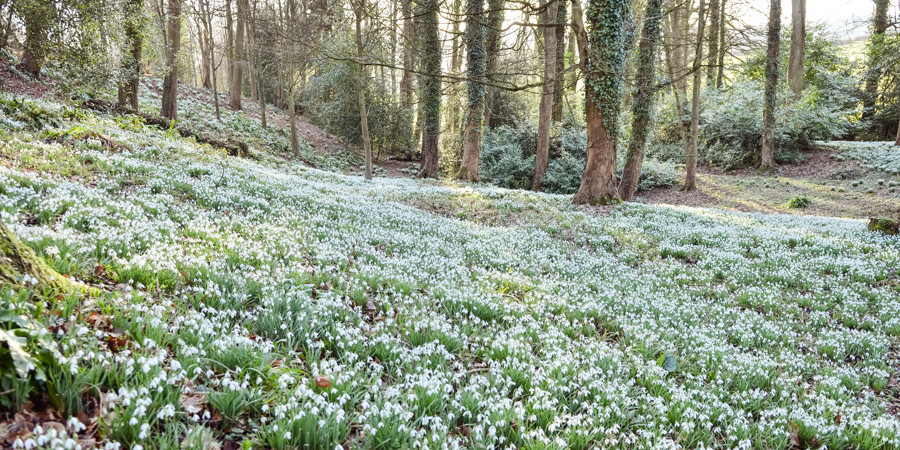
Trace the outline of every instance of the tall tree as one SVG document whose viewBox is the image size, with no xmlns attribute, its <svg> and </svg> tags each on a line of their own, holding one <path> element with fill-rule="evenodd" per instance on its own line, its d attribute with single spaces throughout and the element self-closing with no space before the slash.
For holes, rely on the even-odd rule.
<svg viewBox="0 0 900 450">
<path fill-rule="evenodd" d="M 496 75 L 497 63 L 499 56 L 501 44 L 501 36 L 504 14 L 505 0 L 488 0 L 488 8 L 485 41 L 485 65 L 486 77 L 491 83 L 496 82 Z M 495 89 L 489 86 L 486 90 L 484 113 L 484 126 L 490 127 L 491 123 L 493 100 L 495 93 Z"/>
<path fill-rule="evenodd" d="M 180 50 L 181 26 L 182 0 L 168 0 L 167 25 L 167 32 L 165 38 L 165 48 L 166 72 L 163 81 L 163 87 L 161 113 L 162 116 L 173 120 L 177 118 L 178 65 L 177 60 L 178 54 Z"/>
<path fill-rule="evenodd" d="M 236 111 L 242 109 L 242 101 L 241 103 L 243 80 L 243 69 L 245 57 L 244 52 L 244 45 L 246 16 L 248 7 L 247 0 L 236 0 L 236 7 L 237 17 L 234 41 L 233 71 L 231 79 L 231 85 L 229 93 L 229 106 Z"/>
<path fill-rule="evenodd" d="M 556 35 L 556 50 L 555 61 L 556 65 L 555 72 L 556 75 L 553 93 L 552 122 L 562 122 L 563 105 L 565 89 L 563 74 L 565 70 L 565 44 L 567 9 L 567 0 L 557 0 Z"/>
<path fill-rule="evenodd" d="M 468 77 L 467 90 L 468 106 L 466 120 L 462 161 L 456 177 L 461 180 L 479 181 L 479 164 L 482 139 L 485 88 L 484 87 L 486 66 L 485 57 L 484 32 L 484 0 L 467 0 L 466 5 L 467 21 L 465 35 L 466 50 L 468 58 Z"/>
<path fill-rule="evenodd" d="M 638 52 L 638 66 L 636 78 L 636 88 L 631 105 L 632 111 L 632 129 L 629 141 L 625 164 L 619 186 L 619 195 L 622 200 L 629 201 L 633 200 L 640 176 L 644 153 L 650 127 L 650 122 L 654 99 L 656 95 L 655 68 L 656 55 L 660 37 L 660 24 L 662 17 L 662 0 L 648 0 L 643 24 Z"/>
<path fill-rule="evenodd" d="M 143 0 L 130 0 L 124 3 L 123 13 L 125 20 L 125 46 L 127 50 L 121 60 L 121 72 L 118 84 L 118 105 L 124 107 L 128 107 L 135 111 L 138 111 L 138 93 L 141 70 L 140 65 L 143 41 Z"/>
<path fill-rule="evenodd" d="M 719 23 L 720 17 L 719 9 L 721 5 L 721 0 L 710 0 L 709 7 L 710 26 L 709 28 L 708 45 L 709 49 L 707 59 L 707 88 L 715 87 L 715 81 L 717 73 L 717 69 L 719 46 L 719 39 L 720 27 Z"/>
<path fill-rule="evenodd" d="M 725 33 L 726 27 L 726 0 L 720 0 L 720 12 L 719 27 L 718 31 L 719 35 L 718 44 L 718 58 L 716 66 L 717 72 L 715 84 L 716 88 L 722 89 L 724 78 L 724 61 L 726 53 Z"/>
<path fill-rule="evenodd" d="M 536 191 L 541 190 L 541 183 L 547 169 L 549 156 L 550 128 L 554 95 L 556 84 L 557 54 L 557 34 L 555 24 L 557 24 L 557 6 L 560 0 L 548 0 L 542 7 L 539 19 L 542 26 L 544 45 L 544 75 L 542 93 L 540 100 L 537 143 L 534 173 L 532 183 L 532 189 Z"/>
<path fill-rule="evenodd" d="M 575 204 L 610 204 L 618 198 L 616 175 L 616 148 L 617 120 L 620 108 L 625 57 L 626 28 L 629 0 L 589 0 L 587 15 L 590 26 L 588 37 L 588 56 L 584 70 L 585 86 L 585 106 L 587 118 L 587 145 L 586 162 L 580 186 L 573 199 Z"/>
<path fill-rule="evenodd" d="M 680 125 L 680 133 L 685 159 L 690 153 L 690 115 L 687 98 L 687 77 L 689 73 L 687 67 L 687 57 L 684 48 L 686 41 L 686 25 L 689 21 L 690 15 L 690 9 L 688 3 L 677 0 L 669 0 L 668 14 L 664 17 L 668 31 L 663 33 L 665 40 L 665 54 L 669 79 L 672 80 L 671 87 Z"/>
<path fill-rule="evenodd" d="M 770 0 L 770 7 L 767 38 L 767 47 L 765 77 L 765 86 L 763 110 L 763 126 L 760 169 L 771 169 L 775 167 L 774 152 L 775 112 L 777 96 L 778 72 L 778 59 L 780 42 L 781 14 L 780 0 Z"/>
<path fill-rule="evenodd" d="M 701 86 L 701 72 L 700 68 L 703 58 L 703 46 L 704 30 L 706 22 L 705 11 L 705 0 L 699 0 L 698 26 L 693 67 L 693 76 L 689 150 L 685 162 L 685 179 L 684 190 L 693 190 L 696 186 L 696 172 L 699 138 L 700 91 Z"/>
<path fill-rule="evenodd" d="M 422 119 L 421 167 L 419 176 L 425 178 L 436 178 L 438 174 L 438 147 L 440 132 L 441 88 L 441 44 L 439 32 L 439 25 L 438 12 L 440 4 L 438 0 L 422 0 L 417 3 L 416 15 L 421 37 L 421 50 L 420 107 L 419 115 Z"/>
<path fill-rule="evenodd" d="M 358 77 L 357 94 L 359 107 L 362 137 L 364 146 L 364 155 L 365 161 L 364 176 L 366 180 L 371 180 L 372 176 L 372 146 L 368 124 L 368 117 L 366 105 L 366 84 L 367 80 L 366 67 L 363 63 L 366 54 L 362 34 L 362 24 L 366 9 L 366 0 L 354 0 L 355 26 L 355 36 L 357 53 Z"/>
<path fill-rule="evenodd" d="M 792 23 L 791 40 L 787 76 L 789 86 L 796 100 L 801 98 L 804 85 L 804 71 L 806 28 L 806 0 L 792 0 Z"/>
<path fill-rule="evenodd" d="M 881 76 L 883 70 L 881 66 L 881 50 L 883 46 L 884 37 L 888 24 L 887 9 L 888 11 L 889 0 L 875 0 L 875 9 L 872 21 L 872 34 L 869 41 L 867 68 L 864 90 L 862 120 L 869 120 L 873 118 L 875 113 L 876 100 L 878 96 L 878 87 Z"/>
<path fill-rule="evenodd" d="M 17 14 L 25 24 L 25 40 L 23 46 L 23 54 L 21 63 L 16 67 L 20 70 L 36 78 L 40 77 L 40 73 L 49 48 L 49 31 L 55 17 L 55 4 L 42 0 L 17 0 L 13 6 Z"/>
<path fill-rule="evenodd" d="M 403 17 L 403 26 L 402 30 L 403 46 L 402 64 L 403 66 L 399 87 L 402 104 L 407 107 L 411 107 L 413 94 L 413 75 L 415 67 L 415 45 L 416 41 L 415 30 L 415 18 L 413 14 L 413 0 L 401 0 L 401 13 Z"/>
</svg>

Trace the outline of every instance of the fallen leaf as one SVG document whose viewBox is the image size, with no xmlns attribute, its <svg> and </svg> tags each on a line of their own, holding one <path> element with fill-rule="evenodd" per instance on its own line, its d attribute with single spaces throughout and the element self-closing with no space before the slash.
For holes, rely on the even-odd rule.
<svg viewBox="0 0 900 450">
<path fill-rule="evenodd" d="M 332 387 L 332 384 L 330 380 L 322 376 L 316 376 L 315 379 L 315 383 L 317 387 L 322 388 L 328 388 Z"/>
<path fill-rule="evenodd" d="M 187 394 L 182 394 L 180 400 L 181 407 L 189 414 L 198 414 L 203 411 L 206 400 L 205 394 L 201 393 L 191 393 Z"/>
</svg>

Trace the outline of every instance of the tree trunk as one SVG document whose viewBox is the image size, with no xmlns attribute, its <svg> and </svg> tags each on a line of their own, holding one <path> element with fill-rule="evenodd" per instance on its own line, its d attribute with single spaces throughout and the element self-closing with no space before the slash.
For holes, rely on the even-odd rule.
<svg viewBox="0 0 900 450">
<path fill-rule="evenodd" d="M 805 27 L 806 21 L 806 0 L 792 0 L 792 26 L 790 50 L 787 76 L 789 85 L 797 101 L 801 98 L 804 85 L 804 75 L 805 45 L 806 31 Z"/>
<path fill-rule="evenodd" d="M 719 47 L 719 34 L 720 24 L 719 26 L 720 15 L 719 11 L 720 5 L 720 0 L 710 0 L 709 16 L 710 22 L 708 41 L 709 52 L 707 59 L 707 88 L 715 87 L 715 80 L 717 72 L 717 66 Z"/>
<path fill-rule="evenodd" d="M 168 16 L 167 35 L 165 41 L 166 46 L 165 50 L 166 58 L 166 73 L 163 80 L 163 86 L 161 115 L 171 120 L 177 119 L 177 106 L 178 72 L 177 58 L 180 48 L 182 0 L 169 0 L 168 7 Z"/>
<path fill-rule="evenodd" d="M 666 57 L 670 80 L 674 80 L 671 86 L 676 104 L 684 154 L 686 161 L 690 152 L 690 115 L 688 111 L 687 96 L 687 70 L 686 55 L 683 46 L 686 36 L 684 23 L 689 19 L 689 10 L 686 4 L 676 4 L 676 0 L 670 0 L 669 14 L 665 17 L 669 28 L 671 39 L 667 39 L 666 52 Z"/>
<path fill-rule="evenodd" d="M 235 57 L 234 52 L 234 31 L 232 7 L 231 8 L 232 0 L 224 0 L 225 4 L 225 36 L 226 40 L 225 45 L 226 62 L 227 84 L 228 87 L 232 86 L 232 80 L 234 69 L 234 61 Z"/>
<path fill-rule="evenodd" d="M 138 111 L 138 93 L 141 70 L 140 66 L 142 46 L 142 35 L 141 25 L 143 14 L 143 0 L 131 0 L 125 4 L 125 34 L 126 46 L 131 50 L 122 57 L 121 76 L 118 87 L 118 102 L 121 107 L 128 107 L 135 111 Z"/>
<path fill-rule="evenodd" d="M 898 123 L 898 129 L 895 142 L 895 146 L 900 146 L 900 123 Z"/>
<path fill-rule="evenodd" d="M 760 168 L 767 170 L 775 167 L 774 152 L 775 112 L 777 96 L 778 70 L 778 58 L 780 42 L 780 19 L 781 11 L 780 0 L 770 0 L 770 10 L 767 39 L 767 48 L 765 78 L 765 87 L 763 111 L 763 130 Z"/>
<path fill-rule="evenodd" d="M 556 85 L 557 51 L 557 37 L 556 28 L 549 26 L 557 23 L 557 15 L 559 0 L 548 0 L 548 4 L 543 7 L 543 11 L 540 16 L 540 22 L 545 26 L 541 28 L 543 32 L 544 46 L 544 75 L 542 93 L 540 101 L 537 143 L 534 172 L 532 184 L 532 190 L 541 191 L 541 183 L 547 169 L 549 156 L 550 126 L 552 120 L 554 93 Z"/>
<path fill-rule="evenodd" d="M 566 0 L 557 0 L 557 15 L 556 20 L 557 26 L 555 30 L 556 39 L 555 70 L 555 81 L 553 90 L 552 121 L 557 123 L 562 121 L 564 86 L 564 79 L 563 75 L 565 68 L 565 40 L 567 8 L 567 4 Z"/>
<path fill-rule="evenodd" d="M 660 24 L 662 13 L 662 0 L 648 0 L 638 53 L 638 67 L 636 77 L 636 91 L 631 105 L 632 109 L 632 129 L 621 180 L 618 188 L 621 199 L 627 201 L 632 201 L 639 182 L 646 143 L 650 129 L 650 117 L 656 92 L 655 79 L 655 69 L 656 53 L 660 37 Z"/>
<path fill-rule="evenodd" d="M 457 175 L 458 180 L 479 181 L 479 163 L 482 138 L 482 130 L 484 114 L 484 83 L 486 69 L 484 41 L 484 5 L 483 0 L 467 0 L 466 6 L 467 22 L 465 36 L 466 51 L 468 56 L 468 106 L 465 129 L 463 153 L 461 165 Z"/>
<path fill-rule="evenodd" d="M 413 72 L 415 68 L 415 51 L 416 42 L 415 29 L 413 12 L 412 8 L 413 0 L 401 0 L 401 11 L 404 21 L 402 34 L 403 40 L 403 69 L 399 88 L 402 104 L 407 107 L 411 107 L 412 103 L 413 89 Z"/>
<path fill-rule="evenodd" d="M 873 21 L 872 34 L 869 41 L 867 68 L 863 99 L 863 105 L 862 120 L 866 121 L 870 120 L 875 116 L 876 102 L 878 95 L 878 89 L 882 71 L 882 59 L 881 52 L 888 23 L 887 11 L 889 4 L 889 0 L 875 0 L 875 9 L 873 17 Z"/>
<path fill-rule="evenodd" d="M 451 6 L 451 15 L 453 16 L 451 34 L 452 38 L 451 47 L 450 70 L 452 74 L 457 75 L 461 67 L 462 51 L 462 45 L 459 38 L 460 30 L 460 20 L 455 19 L 461 16 L 462 0 L 454 0 Z M 445 114 L 446 128 L 452 135 L 458 128 L 461 122 L 459 117 L 461 106 L 460 102 L 459 83 L 454 83 L 449 87 L 448 97 L 447 114 Z"/>
<path fill-rule="evenodd" d="M 438 0 L 423 0 L 418 3 L 416 15 L 419 23 L 421 38 L 421 66 L 422 74 L 420 80 L 420 107 L 419 115 L 421 119 L 422 139 L 422 150 L 421 169 L 418 176 L 425 178 L 436 178 L 438 174 L 438 145 L 440 132 L 441 88 L 441 44 L 439 30 L 439 20 L 438 16 L 439 4 Z"/>
<path fill-rule="evenodd" d="M 362 25 L 363 15 L 365 11 L 365 0 L 357 0 L 355 7 L 356 11 L 355 32 L 357 52 L 358 72 L 358 82 L 357 91 L 360 116 L 362 136 L 364 147 L 365 166 L 364 175 L 366 180 L 371 180 L 372 176 L 372 146 L 368 126 L 368 117 L 366 109 L 366 100 L 365 96 L 366 84 L 366 78 L 365 67 L 362 63 L 362 59 L 366 56 L 362 36 Z"/>
<path fill-rule="evenodd" d="M 725 12 L 726 0 L 721 0 L 720 9 L 718 54 L 716 84 L 715 83 L 717 89 L 721 89 L 723 87 L 724 75 L 724 60 L 726 52 L 725 38 L 726 22 L 726 16 Z"/>
<path fill-rule="evenodd" d="M 585 105 L 587 117 L 587 146 L 586 161 L 581 184 L 573 199 L 575 204 L 610 204 L 618 199 L 616 175 L 616 144 L 617 122 L 620 106 L 625 60 L 625 49 L 628 0 L 591 0 L 588 6 L 587 16 L 591 22 L 585 71 Z"/>
<path fill-rule="evenodd" d="M 701 66 L 703 58 L 703 39 L 706 20 L 705 13 L 705 0 L 700 0 L 698 18 L 698 30 L 693 69 L 692 103 L 691 110 L 690 135 L 690 147 L 687 155 L 685 167 L 686 176 L 683 190 L 693 190 L 696 186 L 696 170 L 698 153 L 700 101 L 700 95 L 702 76 Z"/>
<path fill-rule="evenodd" d="M 22 60 L 17 69 L 38 79 L 49 47 L 48 38 L 49 29 L 53 21 L 55 9 L 52 3 L 41 1 L 19 1 L 14 5 L 18 15 L 25 24 L 25 39 Z"/>
<path fill-rule="evenodd" d="M 488 0 L 487 27 L 485 38 L 485 67 L 486 77 L 491 83 L 496 82 L 496 72 L 499 55 L 501 40 L 501 33 L 503 24 L 505 0 Z M 487 86 L 484 104 L 484 127 L 491 127 L 492 107 L 493 96 L 495 95 L 495 89 Z"/>
<path fill-rule="evenodd" d="M 244 55 L 244 36 L 246 16 L 246 0 L 236 0 L 237 14 L 236 31 L 234 39 L 233 71 L 231 79 L 231 86 L 229 92 L 229 106 L 236 111 L 242 109 L 241 99 L 242 95 Z"/>
</svg>

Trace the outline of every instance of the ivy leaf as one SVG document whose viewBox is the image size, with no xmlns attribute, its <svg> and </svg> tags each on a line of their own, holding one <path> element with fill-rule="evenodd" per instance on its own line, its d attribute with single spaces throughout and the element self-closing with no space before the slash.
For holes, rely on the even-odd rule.
<svg viewBox="0 0 900 450">
<path fill-rule="evenodd" d="M 17 374 L 21 378 L 27 378 L 29 371 L 36 366 L 34 359 L 25 349 L 24 346 L 27 342 L 26 338 L 17 336 L 6 330 L 0 329 L 0 341 L 6 342 L 10 352 Z"/>
<path fill-rule="evenodd" d="M 667 352 L 658 359 L 657 364 L 669 373 L 674 372 L 677 368 L 677 364 L 676 357 L 670 353 Z"/>
</svg>

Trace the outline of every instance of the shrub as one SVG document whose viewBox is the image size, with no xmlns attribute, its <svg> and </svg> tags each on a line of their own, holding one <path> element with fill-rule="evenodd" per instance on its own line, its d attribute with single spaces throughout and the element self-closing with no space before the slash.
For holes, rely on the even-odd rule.
<svg viewBox="0 0 900 450">
<path fill-rule="evenodd" d="M 744 80 L 734 84 L 730 89 L 709 92 L 707 106 L 703 112 L 701 129 L 705 146 L 700 149 L 700 163 L 709 163 L 730 169 L 758 164 L 761 144 L 763 87 L 762 83 Z M 828 140 L 845 133 L 848 127 L 843 103 L 831 94 L 822 93 L 813 87 L 806 90 L 801 100 L 793 101 L 786 88 L 782 85 L 776 115 L 775 144 L 775 159 L 780 163 L 799 161 L 799 151 L 810 146 L 814 140 Z"/>
<path fill-rule="evenodd" d="M 788 209 L 794 209 L 805 208 L 811 205 L 811 201 L 808 197 L 799 195 L 791 198 L 785 205 Z"/>
<path fill-rule="evenodd" d="M 529 142 L 530 133 L 522 127 L 503 126 L 495 130 L 489 130 L 484 136 L 479 169 L 482 180 L 501 187 L 508 188 L 526 189 L 530 188 L 534 170 L 534 146 L 522 146 L 523 142 Z"/>
</svg>

